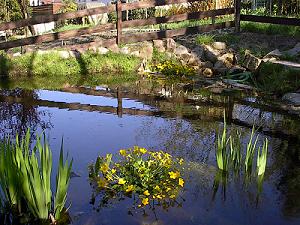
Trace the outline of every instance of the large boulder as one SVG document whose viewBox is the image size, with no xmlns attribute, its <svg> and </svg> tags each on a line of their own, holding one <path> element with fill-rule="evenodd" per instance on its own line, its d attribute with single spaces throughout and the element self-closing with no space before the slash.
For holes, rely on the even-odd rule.
<svg viewBox="0 0 300 225">
<path fill-rule="evenodd" d="M 170 38 L 167 38 L 166 41 L 166 47 L 167 51 L 174 52 L 176 48 L 176 41 L 175 43 L 174 39 Z"/>
<path fill-rule="evenodd" d="M 178 56 L 178 57 L 182 57 L 180 56 L 185 55 L 189 53 L 188 49 L 184 46 L 183 45 L 179 45 L 178 48 L 177 46 L 174 52 L 174 54 Z"/>
<path fill-rule="evenodd" d="M 214 64 L 214 68 L 213 68 L 216 73 L 224 75 L 225 74 L 231 69 L 236 62 L 235 55 L 231 53 L 227 53 L 219 57 L 218 58 L 217 62 Z"/>
<path fill-rule="evenodd" d="M 204 59 L 205 55 L 204 53 L 205 51 L 204 47 L 201 45 L 202 46 L 198 46 L 194 48 L 191 52 L 195 54 L 200 59 Z"/>
<path fill-rule="evenodd" d="M 212 47 L 218 50 L 225 50 L 227 48 L 226 43 L 222 42 L 213 42 L 212 45 Z"/>
<path fill-rule="evenodd" d="M 219 50 L 217 50 L 212 47 L 208 45 L 204 45 L 204 56 L 207 61 L 211 61 L 212 63 L 216 63 L 218 59 L 218 58 L 220 55 L 221 54 Z"/>
</svg>

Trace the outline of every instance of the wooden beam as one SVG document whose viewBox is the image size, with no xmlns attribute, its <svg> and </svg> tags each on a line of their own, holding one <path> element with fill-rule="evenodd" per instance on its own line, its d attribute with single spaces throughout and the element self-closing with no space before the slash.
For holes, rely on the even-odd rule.
<svg viewBox="0 0 300 225">
<path fill-rule="evenodd" d="M 274 24 L 285 25 L 296 26 L 300 26 L 300 19 L 294 18 L 276 17 L 259 16 L 253 15 L 241 15 L 241 21 L 247 21 L 265 23 Z"/>
<path fill-rule="evenodd" d="M 76 30 L 72 30 L 54 33 L 47 34 L 36 36 L 26 38 L 22 39 L 5 42 L 1 42 L 0 45 L 0 50 L 8 49 L 16 47 L 29 45 L 33 44 L 37 44 L 45 42 L 55 41 L 58 40 L 62 40 L 87 34 L 89 34 L 101 32 L 109 30 L 112 30 L 116 28 L 116 25 L 112 23 L 110 23 L 103 25 L 99 25 L 95 27 L 91 28 L 83 28 Z"/>
<path fill-rule="evenodd" d="M 229 22 L 218 23 L 214 25 L 208 25 L 193 27 L 178 29 L 161 31 L 157 32 L 150 32 L 138 34 L 131 34 L 123 35 L 122 38 L 122 43 L 128 43 L 144 41 L 151 40 L 167 38 L 171 38 L 177 36 L 185 35 L 189 34 L 193 34 L 201 32 L 206 32 L 211 31 L 217 29 L 222 29 L 232 27 L 234 27 L 234 21 L 227 21 Z"/>
<path fill-rule="evenodd" d="M 109 13 L 115 11 L 115 5 L 108 5 L 110 6 L 106 6 L 89 9 L 79 10 L 79 11 L 60 14 L 46 15 L 36 16 L 31 18 L 19 20 L 14 22 L 10 22 L 2 23 L 0 25 L 0 31 L 14 29 L 23 27 L 27 26 L 31 26 L 37 24 L 46 23 L 54 21 L 58 21 L 70 19 L 73 19 L 87 16 L 101 14 L 105 13 Z"/>
<path fill-rule="evenodd" d="M 122 30 L 122 4 L 121 0 L 117 0 L 116 10 L 117 12 L 117 43 L 118 45 L 121 44 Z"/>
<path fill-rule="evenodd" d="M 228 8 L 224 9 L 214 10 L 198 12 L 191 13 L 187 13 L 169 16 L 167 17 L 156 17 L 145 19 L 127 21 L 123 21 L 122 26 L 124 28 L 134 27 L 141 26 L 157 24 L 175 22 L 196 19 L 203 19 L 209 17 L 213 17 L 221 15 L 233 14 L 234 12 L 234 8 Z"/>
</svg>

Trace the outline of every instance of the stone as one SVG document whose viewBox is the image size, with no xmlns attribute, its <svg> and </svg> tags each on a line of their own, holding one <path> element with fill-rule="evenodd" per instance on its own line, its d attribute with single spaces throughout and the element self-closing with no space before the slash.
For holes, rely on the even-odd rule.
<svg viewBox="0 0 300 225">
<path fill-rule="evenodd" d="M 63 51 L 59 51 L 58 53 L 61 58 L 66 59 L 70 58 L 71 57 L 69 51 L 61 50 Z"/>
<path fill-rule="evenodd" d="M 18 57 L 22 55 L 21 52 L 17 52 L 12 55 L 14 57 Z"/>
<path fill-rule="evenodd" d="M 167 51 L 174 52 L 176 48 L 176 42 L 171 38 L 167 38 L 166 41 L 166 47 Z"/>
<path fill-rule="evenodd" d="M 189 56 L 189 60 L 188 58 L 187 64 L 191 66 L 198 66 L 198 67 L 200 66 L 202 62 L 201 61 L 195 53 L 190 53 Z"/>
<path fill-rule="evenodd" d="M 226 43 L 222 42 L 213 42 L 212 45 L 213 48 L 219 50 L 225 50 L 227 48 Z"/>
<path fill-rule="evenodd" d="M 281 53 L 279 49 L 276 49 L 270 52 L 262 58 L 265 58 L 263 59 L 272 58 L 279 58 L 283 56 L 283 55 L 282 51 Z"/>
<path fill-rule="evenodd" d="M 205 68 L 209 68 L 211 69 L 215 66 L 214 65 L 212 62 L 208 61 L 204 62 L 201 62 L 201 66 Z"/>
<path fill-rule="evenodd" d="M 110 50 L 104 47 L 99 47 L 98 49 L 98 53 L 102 55 L 105 54 L 107 54 L 109 51 Z"/>
<path fill-rule="evenodd" d="M 130 48 L 126 46 L 126 47 L 121 48 L 119 51 L 121 54 L 129 54 L 130 53 L 129 49 Z"/>
<path fill-rule="evenodd" d="M 246 69 L 238 65 L 233 66 L 231 69 L 230 69 L 228 73 L 231 74 L 235 74 L 242 73 L 246 71 Z"/>
<path fill-rule="evenodd" d="M 218 61 L 222 61 L 223 62 L 227 65 L 229 66 L 230 64 L 230 66 L 234 64 L 236 64 L 237 60 L 235 55 L 232 53 L 228 53 L 224 54 L 222 56 L 218 57 Z"/>
<path fill-rule="evenodd" d="M 132 51 L 130 54 L 130 55 L 138 57 L 140 57 L 140 52 L 138 51 Z"/>
<path fill-rule="evenodd" d="M 294 57 L 295 57 L 300 55 L 300 43 L 298 43 L 294 46 L 295 47 L 289 50 L 284 52 L 284 54 Z"/>
<path fill-rule="evenodd" d="M 153 40 L 153 44 L 154 48 L 156 48 L 158 52 L 162 52 L 161 53 L 166 51 L 166 49 L 164 45 L 164 41 L 162 40 Z"/>
<path fill-rule="evenodd" d="M 253 72 L 257 70 L 257 69 L 260 65 L 262 61 L 262 60 L 251 54 L 250 52 L 246 51 L 243 63 L 243 67 L 244 67 Z"/>
<path fill-rule="evenodd" d="M 140 46 L 140 51 L 139 49 L 140 55 L 139 57 L 143 59 L 151 59 L 153 55 L 153 44 L 149 42 L 143 42 Z"/>
<path fill-rule="evenodd" d="M 183 45 L 179 45 L 178 48 L 177 46 L 174 52 L 174 54 L 178 56 L 179 57 L 181 57 L 183 55 L 189 54 L 189 53 L 188 49 L 184 46 Z"/>
<path fill-rule="evenodd" d="M 212 69 L 208 68 L 205 68 L 202 72 L 202 74 L 206 77 L 212 77 L 213 76 L 213 72 Z"/>
<path fill-rule="evenodd" d="M 216 50 L 210 46 L 209 45 L 205 45 L 204 52 L 204 58 L 208 61 L 212 61 L 210 62 L 215 63 L 218 59 L 218 55 L 219 57 L 220 53 L 218 50 Z"/>
<path fill-rule="evenodd" d="M 114 45 L 110 45 L 108 48 L 110 51 L 115 53 L 119 53 L 120 49 L 118 45 L 116 44 L 112 44 Z"/>
<path fill-rule="evenodd" d="M 81 53 L 76 49 L 74 50 L 70 50 L 69 53 L 70 57 L 73 57 L 77 59 L 80 58 L 82 53 Z"/>
<path fill-rule="evenodd" d="M 282 98 L 282 100 L 286 102 L 295 106 L 300 106 L 300 93 L 289 93 L 285 94 Z"/>
<path fill-rule="evenodd" d="M 198 46 L 192 50 L 191 53 L 192 53 L 196 54 L 199 59 L 204 59 L 204 54 L 205 50 L 203 46 Z"/>
<path fill-rule="evenodd" d="M 227 64 L 220 60 L 218 61 L 214 64 L 214 65 L 213 69 L 216 73 L 224 75 L 225 74 L 229 71 L 231 67 L 227 65 Z"/>
</svg>

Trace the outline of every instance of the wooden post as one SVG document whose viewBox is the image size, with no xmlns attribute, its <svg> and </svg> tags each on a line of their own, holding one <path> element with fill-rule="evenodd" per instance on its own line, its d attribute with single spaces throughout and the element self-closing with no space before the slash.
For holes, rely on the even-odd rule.
<svg viewBox="0 0 300 225">
<path fill-rule="evenodd" d="M 240 21 L 241 5 L 241 0 L 235 0 L 235 30 L 236 32 L 240 32 Z"/>
<path fill-rule="evenodd" d="M 120 87 L 118 87 L 117 90 L 117 98 L 118 102 L 117 109 L 117 113 L 118 117 L 122 118 L 123 111 L 122 102 L 122 92 Z"/>
<path fill-rule="evenodd" d="M 122 28 L 122 5 L 121 0 L 117 0 L 116 8 L 117 12 L 117 43 L 118 45 L 121 44 Z"/>
</svg>

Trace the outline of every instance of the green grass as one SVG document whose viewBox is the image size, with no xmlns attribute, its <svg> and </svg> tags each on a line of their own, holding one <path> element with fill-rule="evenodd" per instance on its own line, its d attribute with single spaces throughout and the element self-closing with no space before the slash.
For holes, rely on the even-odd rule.
<svg viewBox="0 0 300 225">
<path fill-rule="evenodd" d="M 262 23 L 246 22 L 241 22 L 241 31 L 246 32 L 262 33 L 270 35 L 280 35 L 296 37 L 300 37 L 300 27 L 296 26 L 291 26 L 279 25 Z"/>
<path fill-rule="evenodd" d="M 55 32 L 61 32 L 70 30 L 74 30 L 83 28 L 87 28 L 93 26 L 90 24 L 83 25 L 81 24 L 69 24 L 67 25 L 63 25 L 65 26 L 58 27 L 53 30 Z"/>
<path fill-rule="evenodd" d="M 48 88 L 53 89 L 60 88 L 65 85 L 91 85 L 91 86 L 103 84 L 115 84 L 134 81 L 138 79 L 136 71 L 142 59 L 135 57 L 111 52 L 105 55 L 94 54 L 89 52 L 81 55 L 78 59 L 74 58 L 62 59 L 58 53 L 53 52 L 43 55 L 39 55 L 34 53 L 30 54 L 26 54 L 15 58 L 5 57 L 0 57 L 0 62 L 1 68 L 4 68 L 1 74 L 6 74 L 10 80 L 10 84 L 13 88 L 16 83 L 25 88 Z"/>
<path fill-rule="evenodd" d="M 214 41 L 215 43 L 215 36 L 210 34 L 204 34 L 202 35 L 198 35 L 195 40 L 197 44 L 201 45 L 202 44 L 207 44 L 205 45 L 212 44 Z"/>
<path fill-rule="evenodd" d="M 299 88 L 300 84 L 300 70 L 293 69 L 289 69 L 281 65 L 269 63 L 263 63 L 265 64 L 261 65 L 257 75 L 257 83 L 260 89 L 268 93 L 273 93 L 280 96 L 286 93 L 297 90 Z"/>
</svg>

